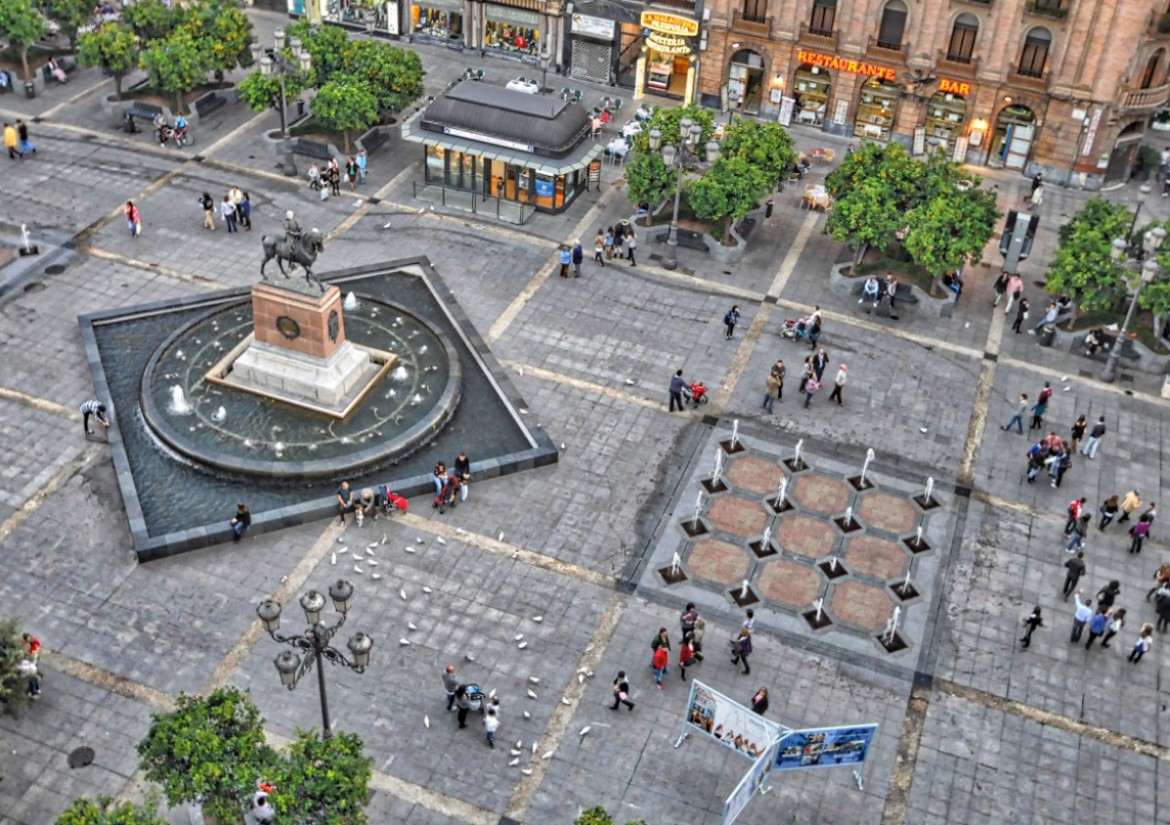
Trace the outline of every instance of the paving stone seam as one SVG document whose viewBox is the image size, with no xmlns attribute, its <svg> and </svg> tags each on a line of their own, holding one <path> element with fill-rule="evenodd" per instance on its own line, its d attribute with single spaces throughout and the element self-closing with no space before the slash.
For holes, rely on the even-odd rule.
<svg viewBox="0 0 1170 825">
<path fill-rule="evenodd" d="M 802 223 L 793 243 L 782 262 L 765 296 L 779 299 L 790 278 L 815 226 L 819 220 L 819 214 L 809 209 L 809 214 Z"/>
<path fill-rule="evenodd" d="M 911 690 L 898 743 L 894 766 L 889 780 L 885 805 L 882 812 L 882 825 L 902 825 L 907 821 L 909 797 L 916 771 L 916 765 L 929 704 L 928 689 L 916 687 Z"/>
<path fill-rule="evenodd" d="M 39 116 L 42 120 L 46 120 L 52 117 L 57 111 L 76 104 L 87 97 L 104 90 L 108 86 L 113 85 L 113 77 L 102 79 L 96 84 L 77 93 L 53 106 Z"/>
<path fill-rule="evenodd" d="M 359 204 L 353 213 L 348 216 L 325 237 L 326 242 L 330 242 L 346 233 L 363 218 L 368 214 L 373 205 L 368 198 L 364 198 Z M 414 170 L 414 164 L 409 164 L 386 184 L 377 190 L 373 195 L 380 201 L 388 196 L 403 178 Z"/>
<path fill-rule="evenodd" d="M 105 443 L 90 443 L 72 460 L 63 467 L 40 489 L 27 500 L 13 513 L 0 524 L 0 542 L 7 538 L 13 531 L 19 527 L 47 500 L 56 493 L 75 475 L 90 465 L 104 452 Z"/>
<path fill-rule="evenodd" d="M 76 421 L 80 421 L 82 417 L 80 413 L 70 408 L 52 401 L 37 397 L 6 386 L 0 385 L 0 399 L 10 401 L 42 412 Z"/>
<path fill-rule="evenodd" d="M 651 399 L 612 387 L 603 385 L 533 365 L 508 359 L 499 359 L 501 365 L 538 379 L 573 387 L 583 391 L 658 411 L 669 415 L 678 416 L 667 412 L 666 405 L 660 400 Z M 683 417 L 698 421 L 703 417 L 703 413 L 698 411 L 685 412 Z"/>
<path fill-rule="evenodd" d="M 225 285 L 214 280 L 201 275 L 194 275 L 152 262 L 131 258 L 122 254 L 87 245 L 78 247 L 77 251 L 95 258 L 111 261 L 135 268 L 169 277 L 178 281 L 192 284 L 209 289 L 223 289 Z"/>
</svg>

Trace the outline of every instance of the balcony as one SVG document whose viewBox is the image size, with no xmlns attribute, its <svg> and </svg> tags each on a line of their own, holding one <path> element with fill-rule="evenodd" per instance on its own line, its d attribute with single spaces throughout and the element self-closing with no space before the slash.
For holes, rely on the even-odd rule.
<svg viewBox="0 0 1170 825">
<path fill-rule="evenodd" d="M 768 39 L 771 37 L 771 19 L 746 16 L 737 11 L 733 15 L 731 29 L 736 33 Z"/>
<path fill-rule="evenodd" d="M 902 62 L 911 50 L 910 42 L 902 43 L 887 43 L 879 40 L 874 36 L 870 34 L 866 51 L 866 55 L 871 58 L 888 61 Z"/>
<path fill-rule="evenodd" d="M 830 51 L 836 51 L 838 47 L 838 34 L 837 30 L 824 31 L 811 29 L 808 24 L 801 22 L 797 41 L 802 45 Z"/>
<path fill-rule="evenodd" d="M 1062 7 L 1050 0 L 1028 0 L 1025 6 L 1025 13 L 1039 17 L 1044 17 L 1052 19 L 1062 20 L 1066 18 L 1069 12 L 1068 8 Z"/>
<path fill-rule="evenodd" d="M 948 55 L 944 50 L 940 49 L 937 54 L 936 68 L 939 73 L 962 78 L 975 79 L 980 68 L 981 58 L 977 57 L 970 58 Z"/>
<path fill-rule="evenodd" d="M 1024 89 L 1041 92 L 1046 92 L 1048 89 L 1048 72 L 1034 73 L 1030 71 L 1022 71 L 1018 69 L 1013 69 L 1008 73 L 1007 82 L 1012 85 Z"/>
<path fill-rule="evenodd" d="M 648 0 L 648 4 L 657 7 L 667 7 L 687 12 L 694 14 L 696 6 L 695 0 Z"/>
<path fill-rule="evenodd" d="M 1152 114 L 1164 106 L 1170 97 L 1170 83 L 1146 89 L 1124 90 L 1120 93 L 1117 108 L 1119 114 L 1129 115 L 1146 114 Z"/>
<path fill-rule="evenodd" d="M 986 7 L 991 5 L 992 0 L 957 0 L 958 2 L 965 3 L 970 5 L 974 5 Z"/>
</svg>

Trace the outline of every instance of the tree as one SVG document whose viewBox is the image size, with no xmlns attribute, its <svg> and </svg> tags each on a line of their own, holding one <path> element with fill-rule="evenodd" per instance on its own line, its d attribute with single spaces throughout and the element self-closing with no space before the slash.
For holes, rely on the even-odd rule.
<svg viewBox="0 0 1170 825">
<path fill-rule="evenodd" d="M 207 65 L 215 72 L 217 80 L 222 82 L 224 74 L 239 66 L 246 68 L 252 65 L 252 54 L 250 48 L 253 31 L 250 19 L 241 9 L 236 0 L 206 0 L 190 8 L 186 25 L 190 28 L 192 35 L 205 49 Z"/>
<path fill-rule="evenodd" d="M 140 62 L 143 69 L 147 71 L 151 84 L 162 93 L 173 97 L 176 105 L 175 112 L 180 113 L 184 111 L 183 95 L 193 90 L 205 81 L 209 69 L 207 52 L 187 28 L 179 28 L 163 39 L 152 42 L 140 53 Z"/>
<path fill-rule="evenodd" d="M 116 97 L 120 99 L 122 92 L 122 84 L 124 76 L 139 65 L 139 51 L 137 39 L 129 26 L 119 23 L 107 23 L 92 31 L 83 34 L 78 41 L 79 49 L 78 56 L 79 62 L 83 65 L 99 67 L 114 78 Z"/>
<path fill-rule="evenodd" d="M 44 20 L 32 0 L 3 0 L 0 4 L 0 39 L 9 42 L 18 52 L 21 58 L 24 80 L 29 81 L 33 79 L 28 62 L 28 48 L 43 37 L 46 32 Z"/>
<path fill-rule="evenodd" d="M 908 228 L 902 244 L 918 265 L 936 277 L 948 272 L 958 270 L 969 259 L 978 259 L 992 234 L 1000 213 L 996 208 L 994 194 L 972 185 L 946 188 L 913 209 L 905 216 L 904 223 Z M 938 179 L 929 174 L 925 180 Z"/>
<path fill-rule="evenodd" d="M 96 801 L 85 798 L 76 799 L 60 816 L 56 821 L 56 825 L 167 825 L 167 821 L 158 814 L 156 806 L 151 801 L 141 806 L 127 802 L 119 803 L 111 797 L 103 796 Z"/>
<path fill-rule="evenodd" d="M 277 76 L 266 77 L 258 68 L 241 80 L 237 87 L 240 97 L 251 110 L 258 112 L 271 108 L 279 113 L 281 120 L 281 130 L 283 135 L 287 129 L 285 109 L 282 107 L 281 78 Z M 286 100 L 293 100 L 306 89 L 310 87 L 313 75 L 312 71 L 306 74 L 298 71 L 284 76 Z M 287 47 L 284 54 L 291 63 L 296 63 Z"/>
<path fill-rule="evenodd" d="M 835 240 L 848 244 L 853 251 L 852 270 L 854 275 L 868 246 L 883 250 L 891 246 L 896 240 L 898 232 L 906 225 L 906 214 L 897 208 L 880 178 L 865 178 L 848 190 L 848 195 L 843 195 L 834 201 L 833 208 L 826 222 L 825 231 Z"/>
<path fill-rule="evenodd" d="M 905 214 L 917 204 L 920 198 L 925 165 L 914 161 L 904 148 L 898 144 L 863 143 L 859 149 L 845 157 L 841 164 L 826 177 L 826 188 L 834 199 L 834 212 L 842 200 L 848 198 L 854 190 L 866 181 L 879 181 L 892 208 Z"/>
<path fill-rule="evenodd" d="M 186 12 L 177 4 L 172 6 L 160 0 L 139 0 L 137 2 L 127 5 L 122 10 L 122 20 L 131 27 L 141 43 L 146 44 L 165 38 L 181 23 Z"/>
<path fill-rule="evenodd" d="M 424 90 L 422 81 L 424 74 L 420 57 L 415 52 L 392 46 L 378 40 L 355 40 L 348 42 L 343 54 L 344 69 L 339 73 L 349 78 L 366 82 L 377 97 L 380 110 L 397 113 L 421 96 Z"/>
<path fill-rule="evenodd" d="M 329 82 L 335 73 L 344 73 L 346 54 L 351 42 L 343 29 L 335 26 L 311 26 L 305 18 L 285 28 L 287 40 L 299 39 L 312 57 L 313 84 L 319 88 Z"/>
<path fill-rule="evenodd" d="M 656 128 L 661 132 L 663 144 L 679 145 L 681 137 L 680 125 L 682 120 L 688 117 L 702 128 L 697 145 L 700 148 L 714 136 L 714 114 L 712 110 L 701 107 L 696 104 L 690 104 L 685 106 L 668 108 L 656 107 L 649 120 L 643 123 L 641 132 L 634 136 L 633 147 L 638 152 L 649 152 L 649 133 Z"/>
<path fill-rule="evenodd" d="M 45 15 L 59 26 L 60 32 L 66 36 L 71 46 L 75 45 L 78 38 L 78 29 L 87 22 L 93 10 L 94 4 L 91 0 L 44 0 L 44 9 Z"/>
<path fill-rule="evenodd" d="M 580 814 L 574 822 L 574 825 L 616 825 L 613 819 L 603 807 L 598 806 Z M 637 820 L 626 823 L 626 825 L 645 825 L 644 820 Z"/>
<path fill-rule="evenodd" d="M 760 169 L 772 181 L 784 180 L 796 162 L 796 155 L 791 137 L 782 125 L 777 122 L 762 122 L 754 119 L 748 120 L 738 118 L 727 130 L 721 144 L 721 155 L 726 158 L 740 157 Z"/>
<path fill-rule="evenodd" d="M 0 705 L 0 713 L 16 717 L 21 715 L 28 702 L 28 677 L 19 671 L 18 667 L 24 656 L 21 625 L 23 620 L 16 618 L 0 619 Z"/>
<path fill-rule="evenodd" d="M 724 226 L 723 244 L 731 245 L 731 228 L 735 222 L 741 219 L 770 191 L 772 183 L 762 170 L 742 158 L 719 158 L 699 179 L 690 182 L 686 189 L 687 200 L 696 216 L 705 221 L 722 221 Z"/>
<path fill-rule="evenodd" d="M 151 729 L 137 747 L 145 777 L 161 786 L 167 803 L 172 806 L 184 803 L 200 803 L 207 814 L 222 822 L 240 821 L 250 804 L 250 798 L 257 780 L 269 774 L 275 767 L 276 754 L 265 744 L 261 716 L 247 695 L 234 688 L 224 688 L 204 698 L 180 694 L 174 712 L 153 714 Z"/>
<path fill-rule="evenodd" d="M 321 124 L 332 130 L 343 134 L 346 153 L 350 151 L 352 133 L 367 130 L 379 122 L 380 116 L 377 96 L 368 83 L 349 76 L 341 76 L 320 87 L 312 102 L 313 115 Z"/>
<path fill-rule="evenodd" d="M 675 169 L 666 167 L 660 153 L 647 151 L 634 153 L 626 165 L 625 176 L 628 196 L 632 204 L 640 206 L 645 204 L 651 213 L 664 201 L 674 196 L 678 179 L 678 175 Z"/>
<path fill-rule="evenodd" d="M 368 822 L 364 809 L 370 795 L 368 787 L 371 776 L 372 759 L 363 755 L 363 741 L 356 734 L 340 732 L 327 739 L 321 739 L 317 732 L 298 730 L 296 740 L 290 745 L 272 776 L 275 787 L 270 799 L 282 823 L 298 825 L 364 825 Z"/>
<path fill-rule="evenodd" d="M 1046 277 L 1046 290 L 1053 294 L 1064 294 L 1072 297 L 1077 309 L 1100 310 L 1114 308 L 1126 295 L 1125 279 L 1126 269 L 1111 259 L 1112 240 L 1128 235 L 1133 215 L 1127 207 L 1096 197 L 1087 202 L 1059 231 L 1060 244 L 1049 265 Z"/>
</svg>

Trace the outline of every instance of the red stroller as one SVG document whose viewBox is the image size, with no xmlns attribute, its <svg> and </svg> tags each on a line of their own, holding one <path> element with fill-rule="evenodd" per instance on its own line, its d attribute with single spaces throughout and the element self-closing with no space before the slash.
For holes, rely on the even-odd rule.
<svg viewBox="0 0 1170 825">
<path fill-rule="evenodd" d="M 462 485 L 461 481 L 457 473 L 450 473 L 438 495 L 436 495 L 433 504 L 433 508 L 437 508 L 441 514 L 445 512 L 445 507 L 455 508 L 458 502 L 460 490 Z"/>
</svg>

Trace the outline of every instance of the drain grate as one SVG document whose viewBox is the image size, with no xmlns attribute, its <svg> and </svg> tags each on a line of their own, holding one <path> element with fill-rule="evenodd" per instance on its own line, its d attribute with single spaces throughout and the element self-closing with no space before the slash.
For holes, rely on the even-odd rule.
<svg viewBox="0 0 1170 825">
<path fill-rule="evenodd" d="M 649 260 L 656 261 L 662 261 L 662 255 L 657 253 L 653 253 L 649 255 Z"/>
<path fill-rule="evenodd" d="M 1122 373 L 1119 377 L 1119 381 L 1123 383 L 1134 383 L 1134 377 L 1129 374 Z"/>
<path fill-rule="evenodd" d="M 44 273 L 48 275 L 57 275 L 62 274 L 66 270 L 66 266 L 61 264 L 55 264 L 45 267 Z"/>
<path fill-rule="evenodd" d="M 85 746 L 74 749 L 68 756 L 68 763 L 70 767 L 75 769 L 88 766 L 92 763 L 95 757 L 95 752 L 92 748 Z"/>
<path fill-rule="evenodd" d="M 26 284 L 23 288 L 23 291 L 27 294 L 37 293 L 45 290 L 46 288 L 44 283 L 38 281 Z"/>
</svg>

